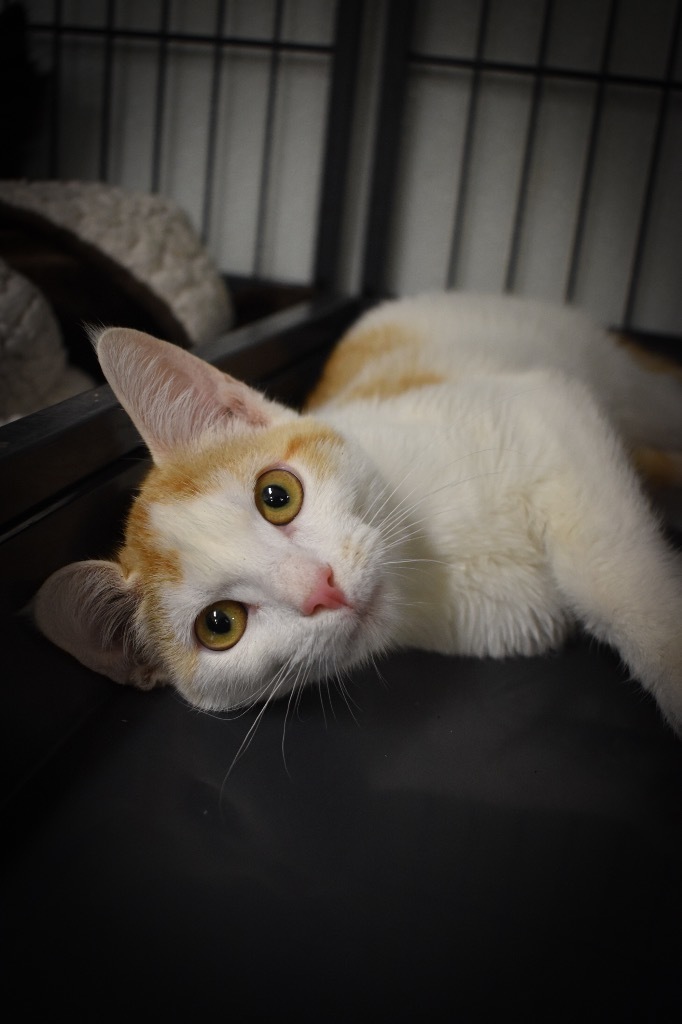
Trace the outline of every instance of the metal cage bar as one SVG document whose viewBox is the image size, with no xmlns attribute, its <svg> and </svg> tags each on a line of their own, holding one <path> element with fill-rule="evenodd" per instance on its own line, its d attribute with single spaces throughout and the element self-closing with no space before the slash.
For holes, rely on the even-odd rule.
<svg viewBox="0 0 682 1024">
<path fill-rule="evenodd" d="M 220 38 L 224 21 L 226 6 L 226 0 L 218 0 L 216 11 L 215 30 L 215 37 L 213 46 L 210 101 L 208 117 L 208 135 L 201 221 L 201 232 L 202 238 L 205 242 L 209 234 L 213 202 L 216 153 L 216 134 L 218 119 L 220 90 L 222 73 L 222 50 Z"/>
<path fill-rule="evenodd" d="M 594 85 L 595 94 L 587 132 L 584 164 L 578 184 L 572 236 L 567 239 L 568 265 L 563 289 L 565 301 L 575 301 L 578 276 L 584 263 L 585 237 L 608 90 L 617 87 L 634 88 L 639 95 L 658 95 L 658 106 L 641 205 L 635 210 L 636 238 L 620 326 L 631 326 L 636 297 L 647 249 L 652 207 L 659 175 L 662 149 L 673 97 L 682 93 L 682 82 L 675 64 L 679 47 L 681 3 L 677 1 L 664 74 L 635 73 L 626 65 L 613 70 L 610 62 L 622 6 L 618 0 L 611 0 L 605 14 L 605 25 L 597 67 L 589 68 L 549 60 L 549 45 L 556 0 L 547 0 L 542 9 L 536 61 L 492 59 L 486 56 L 489 2 L 480 0 L 474 55 L 454 56 L 410 47 L 411 18 L 409 2 L 387 5 L 380 92 L 381 98 L 375 138 L 363 270 L 363 289 L 367 295 L 384 293 L 389 287 L 387 270 L 394 240 L 392 232 L 396 194 L 396 167 L 400 166 L 402 140 L 401 129 L 409 77 L 426 69 L 471 73 L 472 79 L 462 135 L 459 175 L 448 260 L 444 276 L 447 286 L 458 286 L 463 240 L 463 224 L 468 212 L 470 179 L 478 120 L 478 97 L 485 75 L 532 80 L 533 84 L 503 281 L 501 290 L 514 291 L 518 284 L 519 258 L 526 228 L 527 208 L 535 165 L 540 115 L 546 82 Z"/>
<path fill-rule="evenodd" d="M 604 96 L 608 71 L 616 28 L 618 9 L 618 0 L 611 0 L 602 45 L 600 64 L 600 72 L 596 85 L 596 90 L 588 139 L 587 152 L 584 167 L 572 244 L 570 261 L 564 293 L 567 302 L 574 300 L 591 186 L 594 173 L 598 141 L 600 134 L 604 105 Z"/>
<path fill-rule="evenodd" d="M 677 0 L 674 22 L 667 57 L 665 74 L 660 96 L 643 200 L 641 210 L 623 317 L 623 325 L 627 327 L 631 325 L 644 256 L 646 242 L 655 187 L 673 82 L 673 78 L 678 49 L 682 19 L 682 0 Z"/>
<path fill-rule="evenodd" d="M 456 284 L 464 219 L 466 211 L 466 203 L 469 185 L 473 142 L 480 91 L 481 66 L 487 35 L 490 7 L 490 0 L 482 0 L 477 31 L 477 37 L 475 53 L 476 64 L 472 71 L 470 90 L 463 139 L 462 153 L 459 169 L 459 182 L 454 214 L 446 281 L 447 287 L 452 287 Z"/>
<path fill-rule="evenodd" d="M 319 208 L 314 270 L 314 283 L 320 288 L 334 287 L 338 279 L 340 244 L 346 199 L 352 128 L 354 118 L 363 5 L 363 0 L 339 0 L 336 11 L 335 42 L 326 131 L 325 152 Z"/>
<path fill-rule="evenodd" d="M 263 267 L 267 213 L 267 205 L 270 181 L 277 87 L 279 71 L 279 44 L 281 40 L 284 9 L 284 0 L 276 0 L 272 38 L 272 48 L 270 52 L 264 138 L 262 156 L 254 253 L 253 264 L 253 271 L 257 276 L 261 276 Z"/>
<path fill-rule="evenodd" d="M 313 243 L 311 283 L 330 285 L 335 281 L 338 261 L 338 235 L 343 216 L 361 21 L 363 6 L 361 0 L 337 0 L 334 35 L 329 43 L 282 38 L 282 31 L 286 10 L 285 0 L 276 0 L 272 31 L 266 38 L 225 32 L 226 0 L 216 0 L 216 15 L 212 31 L 179 30 L 171 24 L 171 0 L 159 0 L 159 22 L 155 28 L 116 25 L 116 0 L 107 0 L 103 24 L 73 23 L 64 19 L 62 0 L 55 0 L 51 16 L 29 22 L 30 33 L 49 41 L 51 70 L 50 109 L 48 117 L 46 177 L 59 178 L 62 165 L 60 91 L 65 40 L 70 39 L 103 43 L 97 175 L 100 180 L 108 180 L 110 173 L 114 57 L 117 44 L 128 42 L 145 43 L 155 48 L 152 69 L 155 79 L 151 134 L 151 155 L 148 174 L 150 191 L 160 191 L 165 170 L 164 141 L 167 117 L 167 86 L 171 48 L 176 45 L 195 45 L 210 50 L 211 70 L 205 167 L 198 226 L 204 240 L 208 237 L 215 200 L 221 80 L 224 58 L 227 53 L 254 52 L 267 56 L 269 63 L 263 142 L 260 164 L 251 273 L 260 276 L 264 269 L 268 224 L 268 197 L 270 193 L 280 60 L 284 54 L 320 56 L 330 59 L 330 97 L 322 142 L 322 161 L 319 211 Z"/>
<path fill-rule="evenodd" d="M 502 291 L 519 288 L 530 230 L 542 118 L 549 83 L 584 85 L 594 90 L 590 107 L 586 106 L 583 163 L 576 167 L 575 196 L 564 220 L 565 262 L 561 265 L 558 289 L 569 302 L 580 298 L 591 236 L 589 232 L 612 88 L 628 87 L 655 99 L 649 106 L 655 113 L 650 148 L 644 157 L 642 203 L 628 209 L 634 241 L 630 267 L 625 266 L 630 250 L 622 257 L 625 280 L 623 324 L 632 322 L 652 239 L 652 219 L 674 100 L 682 91 L 675 55 L 679 47 L 680 2 L 674 7 L 674 25 L 664 73 L 646 66 L 640 75 L 626 64 L 613 66 L 613 48 L 625 9 L 619 0 L 608 0 L 594 65 L 577 65 L 551 57 L 548 41 L 559 0 L 550 0 L 538 10 L 539 46 L 519 60 L 487 54 L 491 12 L 502 10 L 490 0 L 479 0 L 473 50 L 457 56 L 429 51 L 438 45 L 414 45 L 415 0 L 391 0 L 376 7 L 382 14 L 378 112 L 369 151 L 368 201 L 361 216 L 360 291 L 368 296 L 385 294 L 402 240 L 394 229 L 404 138 L 404 118 L 411 77 L 429 70 L 470 74 L 470 85 L 458 147 L 458 166 L 453 167 L 452 224 L 445 241 L 441 280 L 449 286 L 464 286 L 468 240 L 463 228 L 477 193 L 472 179 L 481 114 L 479 94 L 490 79 L 531 82 L 527 122 L 518 130 L 521 171 L 509 197 L 509 230 L 500 243 Z M 208 127 L 204 163 L 196 191 L 199 226 L 205 240 L 215 215 L 220 162 L 217 151 L 225 54 L 255 50 L 268 58 L 262 155 L 255 182 L 254 238 L 250 273 L 257 275 L 264 271 L 272 204 L 274 131 L 278 122 L 277 100 L 281 58 L 286 54 L 323 56 L 329 60 L 326 118 L 320 139 L 321 164 L 317 207 L 310 219 L 312 245 L 308 283 L 323 289 L 339 282 L 345 213 L 348 203 L 348 170 L 357 95 L 366 101 L 369 89 L 359 66 L 359 51 L 369 23 L 362 0 L 337 0 L 332 41 L 310 42 L 283 37 L 282 27 L 288 8 L 284 0 L 275 0 L 272 30 L 259 37 L 226 32 L 226 1 L 216 0 L 215 22 L 205 30 L 179 30 L 171 21 L 171 0 L 158 0 L 159 22 L 153 28 L 117 26 L 115 0 L 105 2 L 101 24 L 73 24 L 66 16 L 63 0 L 53 0 L 51 16 L 30 23 L 30 31 L 43 38 L 51 49 L 50 115 L 45 147 L 47 176 L 58 177 L 69 125 L 62 122 L 68 41 L 93 39 L 102 49 L 99 143 L 93 158 L 98 176 L 105 180 L 112 174 L 114 73 L 117 45 L 130 41 L 150 44 L 156 87 L 151 107 L 151 190 L 163 187 L 170 113 L 167 92 L 174 45 L 204 46 L 210 71 L 205 116 Z M 246 246 L 246 267 L 252 251 Z"/>
<path fill-rule="evenodd" d="M 48 146 L 48 166 L 50 177 L 56 177 L 59 164 L 60 123 L 59 112 L 61 89 L 61 58 L 62 0 L 54 0 L 54 34 L 52 40 L 52 58 L 51 87 L 49 93 L 49 123 Z"/>
<path fill-rule="evenodd" d="M 520 247 L 527 201 L 530 176 L 533 162 L 544 80 L 540 70 L 533 80 L 533 89 L 525 141 L 523 159 L 516 201 L 515 210 L 504 283 L 504 291 L 509 292 L 513 291 L 515 285 L 519 251 Z M 545 0 L 537 59 L 538 69 L 545 65 L 553 11 L 553 0 Z"/>
<path fill-rule="evenodd" d="M 155 113 L 154 124 L 151 175 L 151 192 L 158 192 L 160 188 L 161 177 L 163 134 L 165 115 L 165 105 L 168 49 L 168 34 L 170 11 L 170 0 L 162 0 L 160 23 L 158 35 L 158 51 L 156 73 Z"/>
<path fill-rule="evenodd" d="M 414 0 L 396 0 L 388 6 L 382 61 L 382 80 L 372 165 L 368 214 L 366 220 L 363 262 L 362 293 L 370 297 L 384 293 L 386 259 L 390 243 L 391 215 L 396 186 L 395 169 L 400 146 L 407 80 L 410 40 L 414 17 Z"/>
<path fill-rule="evenodd" d="M 111 112 L 112 79 L 113 73 L 113 27 L 115 23 L 115 12 L 116 0 L 107 0 L 105 50 L 104 54 L 102 84 L 101 122 L 99 156 L 99 176 L 102 181 L 106 181 L 108 177 Z"/>
</svg>

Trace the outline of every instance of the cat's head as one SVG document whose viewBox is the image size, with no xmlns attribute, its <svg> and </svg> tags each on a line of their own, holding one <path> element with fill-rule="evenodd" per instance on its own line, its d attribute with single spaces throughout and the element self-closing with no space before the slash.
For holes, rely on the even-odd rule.
<svg viewBox="0 0 682 1024">
<path fill-rule="evenodd" d="M 170 681 L 193 706 L 227 710 L 245 702 L 281 695 L 308 681 L 349 668 L 381 650 L 397 627 L 397 603 L 390 575 L 384 569 L 388 549 L 379 514 L 388 499 L 372 466 L 353 444 L 320 421 L 285 408 L 186 351 L 133 330 L 109 328 L 94 338 L 103 372 L 149 448 L 154 463 L 129 513 L 124 543 L 115 561 L 84 561 L 65 566 L 43 583 L 34 604 L 37 625 L 49 638 L 91 668 L 115 680 L 145 688 Z"/>
</svg>

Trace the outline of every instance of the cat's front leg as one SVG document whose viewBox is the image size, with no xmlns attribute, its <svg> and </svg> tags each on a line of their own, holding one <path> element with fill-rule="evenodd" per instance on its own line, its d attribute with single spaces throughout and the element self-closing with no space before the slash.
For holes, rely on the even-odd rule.
<svg viewBox="0 0 682 1024">
<path fill-rule="evenodd" d="M 682 559 L 668 547 L 647 504 L 624 461 L 612 461 L 603 467 L 601 482 L 593 481 L 590 473 L 568 473 L 545 490 L 543 501 L 546 548 L 551 568 L 564 600 L 587 630 L 616 649 L 634 675 L 655 698 L 668 723 L 682 736 Z"/>
</svg>

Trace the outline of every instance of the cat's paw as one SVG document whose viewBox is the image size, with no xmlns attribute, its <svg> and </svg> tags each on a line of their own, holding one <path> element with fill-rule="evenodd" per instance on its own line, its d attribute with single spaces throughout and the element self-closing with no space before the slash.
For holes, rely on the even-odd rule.
<svg viewBox="0 0 682 1024">
<path fill-rule="evenodd" d="M 666 643 L 661 644 L 659 651 L 661 669 L 650 688 L 663 716 L 672 729 L 682 738 L 682 632 L 676 630 L 676 635 Z"/>
<path fill-rule="evenodd" d="M 682 739 L 682 685 L 672 688 L 667 688 L 664 690 L 658 690 L 654 695 L 661 713 L 667 723 L 677 735 Z"/>
<path fill-rule="evenodd" d="M 663 717 L 676 734 L 682 738 L 682 631 L 679 626 L 681 619 L 678 613 L 681 604 L 671 601 L 669 606 L 660 610 L 656 620 L 648 622 L 643 642 L 636 648 L 632 648 L 629 666 L 634 676 L 654 698 Z"/>
</svg>

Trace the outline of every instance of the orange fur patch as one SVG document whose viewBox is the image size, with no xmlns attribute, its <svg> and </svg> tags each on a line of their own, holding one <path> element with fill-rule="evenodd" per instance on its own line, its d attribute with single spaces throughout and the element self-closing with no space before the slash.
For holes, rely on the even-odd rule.
<svg viewBox="0 0 682 1024">
<path fill-rule="evenodd" d="M 650 372 L 671 375 L 682 382 L 682 361 L 678 362 L 674 359 L 648 349 L 629 336 L 615 333 L 610 335 L 641 368 Z"/>
<path fill-rule="evenodd" d="M 319 382 L 307 399 L 306 409 L 315 409 L 336 398 L 347 400 L 368 395 L 399 394 L 415 386 L 424 386 L 413 382 L 426 371 L 420 365 L 418 339 L 414 333 L 396 325 L 384 325 L 350 331 L 339 343 L 330 356 Z"/>
<path fill-rule="evenodd" d="M 257 474 L 279 462 L 286 462 L 296 457 L 304 461 L 317 471 L 324 472 L 332 450 L 343 442 L 332 429 L 304 417 L 260 431 L 248 432 L 225 441 L 217 441 L 195 451 L 179 452 L 175 458 L 162 467 L 152 467 L 142 486 L 141 493 L 149 504 L 196 498 L 220 485 L 220 480 L 226 471 L 249 484 L 255 481 Z"/>
<path fill-rule="evenodd" d="M 156 540 L 156 534 L 150 524 L 149 505 L 145 495 L 140 497 L 134 504 L 129 514 L 127 532 L 128 542 L 121 553 L 121 562 L 126 573 L 138 572 L 142 579 L 161 580 L 168 583 L 178 583 L 182 577 L 179 555 L 175 552 L 159 550 Z"/>
<path fill-rule="evenodd" d="M 297 425 L 298 429 L 289 441 L 283 451 L 282 460 L 287 463 L 297 460 L 303 461 L 318 477 L 326 478 L 334 472 L 334 464 L 333 453 L 335 449 L 339 449 L 343 443 L 339 436 L 332 430 L 312 420 L 303 419 Z"/>
<path fill-rule="evenodd" d="M 348 401 L 367 398 L 388 398 L 395 397 L 406 392 L 428 386 L 442 383 L 445 378 L 434 373 L 422 372 L 418 371 L 410 374 L 407 373 L 390 378 L 377 378 L 360 384 L 347 390 L 343 396 Z"/>
<path fill-rule="evenodd" d="M 133 574 L 139 579 L 145 619 L 157 647 L 185 680 L 190 680 L 195 673 L 198 656 L 196 650 L 189 650 L 178 641 L 165 616 L 161 600 L 161 590 L 167 586 L 179 583 L 183 579 L 179 553 L 169 550 L 164 550 L 159 546 L 156 533 L 150 523 L 150 506 L 144 489 L 129 513 L 127 529 L 127 542 L 119 555 L 120 562 L 127 576 Z"/>
<path fill-rule="evenodd" d="M 643 446 L 639 446 L 633 451 L 632 456 L 636 469 L 653 488 L 672 487 L 682 487 L 682 452 L 664 450 Z"/>
</svg>

